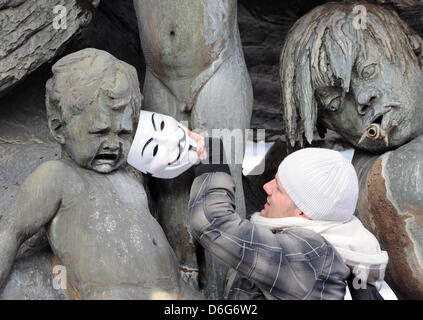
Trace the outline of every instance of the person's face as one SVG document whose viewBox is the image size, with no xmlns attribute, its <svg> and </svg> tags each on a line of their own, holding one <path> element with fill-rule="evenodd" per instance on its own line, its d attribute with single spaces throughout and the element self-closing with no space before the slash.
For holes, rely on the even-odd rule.
<svg viewBox="0 0 423 320">
<path fill-rule="evenodd" d="M 373 152 L 382 152 L 402 145 L 423 132 L 423 76 L 423 72 L 418 64 L 409 65 L 406 74 L 401 69 L 400 64 L 390 62 L 380 48 L 372 40 L 368 40 L 368 54 L 366 58 L 358 58 L 352 71 L 350 90 L 341 102 L 342 88 L 332 87 L 320 88 L 316 90 L 317 97 L 320 101 L 319 120 L 324 126 L 336 131 L 355 146 Z M 373 123 L 378 124 L 388 137 L 386 141 L 382 139 L 374 140 L 366 138 L 359 143 L 366 129 Z"/>
<path fill-rule="evenodd" d="M 267 201 L 264 206 L 260 213 L 261 216 L 269 218 L 299 217 L 305 217 L 299 208 L 294 203 L 286 192 L 281 183 L 277 175 L 276 175 L 274 179 L 265 184 L 263 187 L 267 195 Z"/>
<path fill-rule="evenodd" d="M 127 161 L 126 159 L 132 139 L 133 125 L 133 111 L 130 105 L 125 105 L 118 108 L 112 108 L 113 104 L 112 99 L 100 93 L 98 101 L 86 106 L 80 114 L 73 116 L 65 128 L 65 142 L 63 146 L 65 150 L 74 161 L 79 165 L 85 168 L 93 170 L 100 173 L 108 173 L 118 168 Z"/>
</svg>

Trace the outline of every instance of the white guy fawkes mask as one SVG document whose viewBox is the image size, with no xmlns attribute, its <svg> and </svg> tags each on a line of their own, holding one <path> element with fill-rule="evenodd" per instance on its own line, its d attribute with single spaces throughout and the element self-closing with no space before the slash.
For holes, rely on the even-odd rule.
<svg viewBox="0 0 423 320">
<path fill-rule="evenodd" d="M 141 111 L 137 130 L 127 158 L 129 164 L 145 174 L 150 174 L 154 177 L 166 179 L 171 179 L 176 177 L 184 172 L 194 164 L 198 162 L 199 158 L 195 150 L 196 143 L 188 134 L 188 129 L 171 117 L 163 114 L 146 111 Z"/>
</svg>

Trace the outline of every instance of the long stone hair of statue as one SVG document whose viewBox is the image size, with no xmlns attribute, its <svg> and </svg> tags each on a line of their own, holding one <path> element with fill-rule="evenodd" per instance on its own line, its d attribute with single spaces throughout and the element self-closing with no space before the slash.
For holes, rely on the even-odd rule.
<svg viewBox="0 0 423 320">
<path fill-rule="evenodd" d="M 286 36 L 280 59 L 279 71 L 281 90 L 281 98 L 287 143 L 293 147 L 297 144 L 303 147 L 305 137 L 308 143 L 312 143 L 314 130 L 317 120 L 319 105 L 314 93 L 317 88 L 327 86 L 336 86 L 342 88 L 344 96 L 349 91 L 352 71 L 357 57 L 366 57 L 367 50 L 366 43 L 369 38 L 382 48 L 384 53 L 391 63 L 399 63 L 405 73 L 411 61 L 421 66 L 423 62 L 423 40 L 400 19 L 396 12 L 382 6 L 366 3 L 328 3 L 314 9 L 297 21 Z M 367 12 L 366 27 L 362 29 L 353 24 L 354 19 L 358 14 L 353 11 L 356 5 L 364 5 Z"/>
</svg>

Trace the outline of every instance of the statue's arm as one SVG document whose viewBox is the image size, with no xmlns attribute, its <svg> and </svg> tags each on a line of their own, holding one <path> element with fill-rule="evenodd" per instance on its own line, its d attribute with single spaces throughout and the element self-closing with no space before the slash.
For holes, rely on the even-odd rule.
<svg viewBox="0 0 423 320">
<path fill-rule="evenodd" d="M 60 205 L 62 198 L 64 180 L 64 165 L 58 161 L 49 161 L 41 165 L 31 174 L 24 181 L 18 191 L 13 202 L 0 219 L 0 288 L 4 283 L 10 271 L 18 249 L 23 242 L 34 234 L 42 227 L 52 219 Z"/>
</svg>

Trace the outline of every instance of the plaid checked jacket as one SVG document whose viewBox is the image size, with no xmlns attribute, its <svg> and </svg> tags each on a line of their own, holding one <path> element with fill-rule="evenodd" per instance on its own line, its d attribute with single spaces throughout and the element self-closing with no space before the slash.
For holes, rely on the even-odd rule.
<svg viewBox="0 0 423 320">
<path fill-rule="evenodd" d="M 335 249 L 321 235 L 305 229 L 286 230 L 277 232 L 273 232 L 263 227 L 252 224 L 249 220 L 241 218 L 235 211 L 235 202 L 234 198 L 235 186 L 228 170 L 220 170 L 223 165 L 218 165 L 212 170 L 201 164 L 196 177 L 192 185 L 189 204 L 189 216 L 192 234 L 204 247 L 233 269 L 228 273 L 225 298 L 230 299 L 341 299 L 345 296 L 346 280 L 350 273 L 350 269 L 343 263 L 342 259 Z"/>
</svg>

